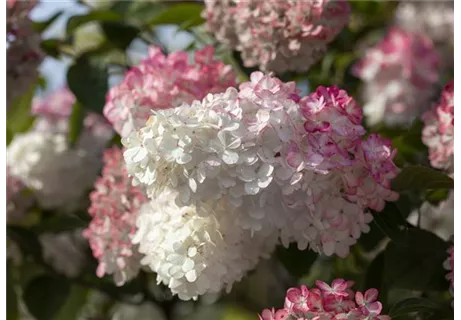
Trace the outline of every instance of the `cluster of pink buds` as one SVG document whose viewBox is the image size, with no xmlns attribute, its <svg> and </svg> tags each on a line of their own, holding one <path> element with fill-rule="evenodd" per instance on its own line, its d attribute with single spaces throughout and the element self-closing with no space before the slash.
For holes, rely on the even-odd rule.
<svg viewBox="0 0 461 320">
<path fill-rule="evenodd" d="M 101 277 L 105 274 L 114 274 L 114 279 L 117 285 L 122 285 L 128 280 L 136 276 L 140 267 L 140 255 L 131 242 L 131 238 L 135 232 L 135 224 L 139 209 L 147 200 L 142 190 L 133 186 L 124 166 L 122 152 L 119 148 L 115 147 L 104 152 L 104 165 L 102 177 L 98 178 L 95 184 L 95 189 L 90 195 L 91 205 L 88 211 L 93 218 L 88 228 L 82 234 L 88 239 L 94 255 L 99 261 L 97 275 Z"/>
<path fill-rule="evenodd" d="M 273 309 L 264 309 L 259 317 L 260 320 L 305 320 L 309 319 L 322 320 L 390 320 L 391 318 L 386 315 L 381 315 L 382 308 L 382 304 L 378 299 L 378 289 L 368 289 L 364 294 L 360 291 L 355 292 L 350 288 L 355 284 L 351 281 L 346 281 L 342 279 L 336 279 L 332 282 L 331 286 L 322 281 L 316 281 L 316 288 L 307 288 L 304 284 L 299 288 L 292 288 L 288 289 L 285 300 L 284 308 L 277 310 Z"/>
</svg>

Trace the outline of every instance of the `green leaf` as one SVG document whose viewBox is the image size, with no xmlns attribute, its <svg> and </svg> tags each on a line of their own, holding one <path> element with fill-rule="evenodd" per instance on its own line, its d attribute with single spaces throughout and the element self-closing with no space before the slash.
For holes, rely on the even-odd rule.
<svg viewBox="0 0 461 320">
<path fill-rule="evenodd" d="M 131 43 L 140 33 L 141 31 L 139 28 L 122 23 L 118 22 L 104 22 L 101 26 L 109 42 L 116 47 L 125 50 Z"/>
<path fill-rule="evenodd" d="M 84 228 L 88 226 L 88 222 L 73 215 L 66 215 L 57 213 L 52 215 L 51 217 L 46 218 L 42 218 L 41 223 L 37 225 L 32 228 L 33 232 L 42 233 L 48 232 L 55 233 L 74 230 L 80 228 Z"/>
<path fill-rule="evenodd" d="M 66 35 L 70 35 L 80 26 L 89 22 L 96 21 L 106 22 L 113 21 L 121 21 L 121 15 L 113 11 L 107 10 L 95 10 L 87 14 L 81 15 L 77 15 L 73 16 L 68 20 L 66 28 Z"/>
<path fill-rule="evenodd" d="M 439 189 L 428 192 L 425 198 L 426 201 L 435 206 L 440 204 L 439 203 L 447 199 L 450 193 L 449 190 L 445 189 Z"/>
<path fill-rule="evenodd" d="M 415 165 L 404 168 L 392 182 L 392 186 L 393 190 L 400 192 L 408 190 L 423 190 L 444 189 L 442 188 L 450 189 L 454 189 L 454 182 L 452 178 L 442 172 L 436 170 L 431 168 Z"/>
<path fill-rule="evenodd" d="M 400 319 L 411 314 L 426 314 L 425 320 L 429 316 L 441 312 L 447 316 L 446 307 L 439 304 L 431 300 L 426 298 L 413 297 L 401 301 L 394 305 L 391 309 L 389 315 L 393 319 Z M 437 319 L 446 319 L 448 318 L 440 317 Z"/>
<path fill-rule="evenodd" d="M 9 138 L 10 140 L 6 142 L 9 143 L 14 136 L 14 135 L 28 131 L 33 124 L 35 117 L 31 113 L 31 107 L 33 98 L 35 94 L 36 84 L 33 84 L 25 94 L 14 101 L 12 106 L 7 112 L 7 131 L 9 134 Z"/>
<path fill-rule="evenodd" d="M 84 126 L 84 123 L 85 113 L 83 108 L 77 101 L 73 106 L 71 115 L 69 119 L 69 141 L 71 146 L 75 145 L 79 138 Z"/>
<path fill-rule="evenodd" d="M 163 10 L 150 21 L 148 25 L 174 24 L 181 25 L 184 27 L 190 28 L 204 23 L 206 21 L 201 17 L 201 13 L 203 10 L 203 6 L 199 4 L 189 3 L 181 3 L 179 4 L 174 4 Z"/>
<path fill-rule="evenodd" d="M 47 40 L 43 40 L 40 45 L 42 50 L 48 55 L 55 58 L 59 58 L 60 54 L 59 45 L 60 47 L 61 41 L 62 40 L 56 39 L 45 39 Z"/>
<path fill-rule="evenodd" d="M 48 19 L 44 21 L 41 21 L 33 22 L 33 29 L 36 31 L 40 33 L 44 32 L 46 29 L 62 15 L 63 11 L 60 11 L 56 13 Z"/>
<path fill-rule="evenodd" d="M 105 97 L 108 90 L 108 70 L 106 65 L 99 63 L 96 59 L 92 59 L 87 53 L 78 58 L 75 62 L 69 69 L 67 75 L 67 81 L 69 88 L 74 94 L 83 107 L 101 114 L 105 103 Z"/>
<path fill-rule="evenodd" d="M 72 285 L 70 293 L 68 298 L 64 304 L 60 309 L 58 313 L 54 318 L 54 320 L 61 320 L 78 319 L 78 316 L 82 308 L 87 301 L 87 297 L 89 292 L 89 289 L 76 285 Z"/>
<path fill-rule="evenodd" d="M 412 228 L 400 236 L 401 240 L 397 242 L 390 242 L 387 247 L 384 254 L 385 264 L 384 273 L 385 285 L 396 288 L 425 291 L 426 290 L 447 290 L 449 285 L 445 277 L 446 271 L 443 267 L 443 263 L 447 257 L 448 244 L 437 236 L 427 231 L 415 228 Z"/>
<path fill-rule="evenodd" d="M 29 283 L 25 289 L 23 297 L 29 311 L 37 320 L 52 320 L 65 302 L 70 292 L 70 284 L 66 281 L 62 279 L 58 279 L 48 276 L 42 276 L 35 278 Z"/>
<path fill-rule="evenodd" d="M 308 274 L 311 267 L 317 258 L 318 254 L 309 249 L 303 250 L 299 250 L 295 244 L 291 243 L 288 249 L 281 246 L 277 246 L 276 253 L 279 259 L 292 276 L 301 277 L 304 275 Z"/>
<path fill-rule="evenodd" d="M 6 296 L 7 302 L 7 320 L 14 320 L 18 319 L 19 314 L 18 311 L 18 304 L 16 292 L 13 281 L 12 276 L 11 264 L 7 262 L 7 281 L 6 285 L 7 287 L 6 292 L 7 298 Z"/>
<path fill-rule="evenodd" d="M 28 253 L 32 255 L 36 261 L 42 261 L 42 248 L 40 243 L 36 235 L 31 231 L 20 227 L 14 226 L 7 226 L 7 236 L 18 244 L 24 254 Z"/>
<path fill-rule="evenodd" d="M 142 26 L 149 23 L 152 19 L 154 17 L 166 7 L 164 3 L 148 1 L 114 1 L 113 5 L 111 6 L 111 10 L 120 14 L 123 18 L 123 20 L 133 23 L 139 26 Z"/>
</svg>

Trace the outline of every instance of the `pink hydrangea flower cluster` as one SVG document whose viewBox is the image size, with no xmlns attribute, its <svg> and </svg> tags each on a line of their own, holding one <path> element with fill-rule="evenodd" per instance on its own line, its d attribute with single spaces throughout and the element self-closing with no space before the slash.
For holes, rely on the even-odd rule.
<svg viewBox="0 0 461 320">
<path fill-rule="evenodd" d="M 316 288 L 307 288 L 304 284 L 299 288 L 292 288 L 288 289 L 285 300 L 284 308 L 277 310 L 273 309 L 264 309 L 259 317 L 260 320 L 292 320 L 296 319 L 301 320 L 313 319 L 324 320 L 390 320 L 391 318 L 386 315 L 381 315 L 382 308 L 382 304 L 378 299 L 378 289 L 368 289 L 364 294 L 360 291 L 355 292 L 350 288 L 355 284 L 351 281 L 346 281 L 342 279 L 336 279 L 332 282 L 331 286 L 322 281 L 316 281 Z"/>
<path fill-rule="evenodd" d="M 32 22 L 28 16 L 31 9 L 36 5 L 37 1 L 29 1 L 7 0 L 7 17 L 6 21 L 7 37 L 7 81 L 8 85 L 7 96 L 7 106 L 10 107 L 16 99 L 28 91 L 31 86 L 36 80 L 38 76 L 37 68 L 43 59 L 43 55 L 40 49 L 40 34 L 36 33 L 32 28 Z"/>
<path fill-rule="evenodd" d="M 393 161 L 396 151 L 392 149 L 390 141 L 372 133 L 364 141 L 365 129 L 360 125 L 362 118 L 361 108 L 345 91 L 335 87 L 321 87 L 307 96 L 300 98 L 294 82 L 285 83 L 274 77 L 254 71 L 250 81 L 240 85 L 239 90 L 230 87 L 225 93 L 209 95 L 201 101 L 168 110 L 155 110 L 145 126 L 122 141 L 127 149 L 124 154 L 128 170 L 135 183 L 145 186 L 148 197 L 154 200 L 167 188 L 175 189 L 175 204 L 182 206 L 194 205 L 215 208 L 209 202 L 226 207 L 238 226 L 255 234 L 267 235 L 276 232 L 285 246 L 294 241 L 302 251 L 307 248 L 328 255 L 347 256 L 350 248 L 362 234 L 368 232 L 372 216 L 368 210 L 382 211 L 386 201 L 395 201 L 399 195 L 391 190 L 390 182 L 399 172 Z"/>
<path fill-rule="evenodd" d="M 202 15 L 207 19 L 208 30 L 213 33 L 219 41 L 241 52 L 244 65 L 248 67 L 258 66 L 262 71 L 273 71 L 280 73 L 287 71 L 306 71 L 326 53 L 327 46 L 340 32 L 349 21 L 350 9 L 348 1 L 328 0 L 315 1 L 311 0 L 267 0 L 263 1 L 255 0 L 246 0 L 242 1 L 232 0 L 205 0 L 206 8 Z"/>
<path fill-rule="evenodd" d="M 429 147 L 429 158 L 432 166 L 436 168 L 447 170 L 449 173 L 453 172 L 454 160 L 454 80 L 451 80 L 445 87 L 441 95 L 440 102 L 430 110 L 423 114 L 422 119 L 424 123 L 424 128 L 422 134 L 422 141 Z"/>
<path fill-rule="evenodd" d="M 423 33 L 432 39 L 440 56 L 443 57 L 441 61 L 443 69 L 446 70 L 453 68 L 454 58 L 454 1 L 402 1 L 398 6 L 395 15 L 395 23 L 406 30 L 410 31 Z"/>
<path fill-rule="evenodd" d="M 122 136 L 126 136 L 131 132 L 141 127 L 151 114 L 151 110 L 162 109 L 177 107 L 184 103 L 190 103 L 195 100 L 200 100 L 210 93 L 224 92 L 228 87 L 236 86 L 236 75 L 229 66 L 213 58 L 214 48 L 209 46 L 195 52 L 195 63 L 188 63 L 188 54 L 184 52 L 175 52 L 167 56 L 163 54 L 160 48 L 156 47 L 149 48 L 149 56 L 138 66 L 132 68 L 126 75 L 122 83 L 112 88 L 108 93 L 104 114 L 113 125 L 115 130 Z"/>
<path fill-rule="evenodd" d="M 97 274 L 100 278 L 105 274 L 113 274 L 116 285 L 122 285 L 127 281 L 135 277 L 139 270 L 141 257 L 131 243 L 131 238 L 135 232 L 135 223 L 140 207 L 148 200 L 140 188 L 132 186 L 131 180 L 128 176 L 123 160 L 122 152 L 117 146 L 104 152 L 104 166 L 101 177 L 95 182 L 95 189 L 90 195 L 91 205 L 88 211 L 93 218 L 88 228 L 84 230 L 83 236 L 88 239 L 94 255 L 100 263 L 97 269 Z"/>
<path fill-rule="evenodd" d="M 453 295 L 454 291 L 454 246 L 448 249 L 448 251 L 449 257 L 445 260 L 444 265 L 445 269 L 450 271 L 446 276 L 447 280 L 451 281 L 450 282 L 450 291 Z"/>
<path fill-rule="evenodd" d="M 364 111 L 368 125 L 375 125 L 382 122 L 388 125 L 406 125 L 411 124 L 413 120 L 426 110 L 433 92 L 432 87 L 437 84 L 440 60 L 431 40 L 424 35 L 406 31 L 394 26 L 377 45 L 367 50 L 364 56 L 354 67 L 353 73 L 365 82 L 364 93 L 365 106 Z"/>
</svg>

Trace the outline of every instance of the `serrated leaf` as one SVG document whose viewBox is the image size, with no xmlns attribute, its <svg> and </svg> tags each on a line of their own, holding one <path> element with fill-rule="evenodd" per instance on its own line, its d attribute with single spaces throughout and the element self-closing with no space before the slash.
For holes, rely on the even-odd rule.
<svg viewBox="0 0 461 320">
<path fill-rule="evenodd" d="M 187 25 L 187 29 L 204 23 L 206 21 L 201 17 L 201 13 L 203 10 L 203 6 L 199 4 L 189 3 L 181 3 L 179 4 L 174 4 L 163 10 L 151 20 L 150 19 L 149 25 L 153 26 L 155 25 L 168 24 L 172 24 L 183 25 L 183 27 Z"/>
<path fill-rule="evenodd" d="M 33 29 L 38 32 L 41 33 L 43 32 L 52 24 L 62 15 L 63 11 L 59 11 L 53 15 L 48 19 L 44 21 L 39 21 L 33 22 Z"/>
<path fill-rule="evenodd" d="M 444 241 L 434 234 L 424 230 L 412 228 L 402 235 L 400 241 L 396 242 L 390 242 L 385 250 L 384 257 L 385 262 L 384 275 L 384 282 L 386 286 L 391 287 L 414 290 L 448 290 L 448 283 L 445 278 L 446 272 L 443 267 L 443 263 L 447 257 L 448 244 Z"/>
<path fill-rule="evenodd" d="M 78 102 L 85 108 L 101 114 L 105 103 L 105 98 L 108 87 L 108 70 L 106 65 L 99 63 L 94 59 L 92 59 L 87 53 L 78 58 L 75 62 L 69 69 L 67 75 L 67 81 L 69 88 L 74 94 L 76 97 Z"/>
<path fill-rule="evenodd" d="M 51 320 L 57 313 L 65 302 L 70 292 L 70 284 L 63 279 L 57 279 L 46 275 L 35 278 L 29 283 L 25 289 L 23 298 L 30 313 L 38 320 Z"/>
<path fill-rule="evenodd" d="M 120 49 L 125 50 L 131 43 L 140 33 L 141 31 L 139 28 L 132 26 L 119 22 L 105 22 L 101 24 L 102 29 L 106 36 L 108 41 L 114 46 Z"/>
<path fill-rule="evenodd" d="M 75 145 L 79 138 L 84 126 L 84 122 L 85 114 L 84 110 L 80 103 L 76 102 L 73 106 L 71 115 L 69 119 L 69 142 L 71 146 Z"/>
<path fill-rule="evenodd" d="M 396 178 L 392 182 L 392 186 L 393 190 L 400 192 L 410 190 L 421 190 L 448 189 L 454 189 L 454 182 L 452 178 L 442 172 L 436 170 L 431 168 L 415 165 L 403 168 Z"/>
<path fill-rule="evenodd" d="M 73 16 L 68 20 L 66 28 L 66 35 L 70 35 L 80 26 L 89 22 L 96 21 L 106 22 L 111 21 L 121 21 L 121 15 L 116 12 L 109 10 L 94 10 L 87 14 Z"/>
<path fill-rule="evenodd" d="M 317 258 L 318 258 L 318 254 L 309 249 L 303 250 L 299 250 L 295 244 L 291 243 L 288 249 L 282 246 L 278 246 L 276 250 L 277 256 L 284 266 L 289 272 L 292 275 L 296 277 L 301 277 L 304 275 L 308 274 L 311 267 L 314 263 Z"/>
</svg>

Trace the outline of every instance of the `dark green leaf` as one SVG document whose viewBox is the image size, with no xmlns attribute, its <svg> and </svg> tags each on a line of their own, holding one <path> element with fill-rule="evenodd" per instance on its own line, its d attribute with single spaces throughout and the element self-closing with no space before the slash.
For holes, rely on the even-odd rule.
<svg viewBox="0 0 461 320">
<path fill-rule="evenodd" d="M 411 166 L 405 167 L 393 181 L 392 186 L 393 190 L 400 192 L 408 190 L 429 190 L 446 188 L 447 189 L 454 189 L 454 182 L 452 178 L 445 174 L 441 172 L 431 168 L 415 165 Z"/>
<path fill-rule="evenodd" d="M 75 62 L 69 69 L 67 75 L 67 81 L 69 87 L 83 107 L 101 114 L 105 103 L 105 98 L 108 87 L 108 73 L 107 66 L 99 63 L 86 54 L 78 58 Z"/>
<path fill-rule="evenodd" d="M 58 313 L 54 318 L 54 320 L 62 320 L 77 319 L 80 312 L 87 300 L 87 296 L 89 291 L 88 289 L 77 285 L 72 285 L 70 293 L 68 298 L 64 304 L 60 309 Z"/>
<path fill-rule="evenodd" d="M 27 286 L 24 292 L 24 300 L 30 313 L 38 320 L 51 320 L 57 313 L 65 302 L 70 291 L 70 284 L 66 281 L 62 279 L 58 279 L 48 276 L 41 276 L 32 280 Z"/>
<path fill-rule="evenodd" d="M 201 13 L 203 10 L 203 6 L 199 4 L 189 3 L 182 3 L 178 4 L 174 4 L 163 10 L 150 21 L 148 25 L 174 24 L 183 25 L 187 24 L 187 28 L 188 28 L 202 24 L 205 20 L 201 17 Z"/>
<path fill-rule="evenodd" d="M 47 232 L 55 233 L 74 230 L 80 228 L 84 228 L 89 224 L 84 220 L 76 216 L 59 214 L 54 214 L 50 217 L 42 219 L 41 223 L 33 227 L 33 230 L 38 233 L 42 233 Z"/>
<path fill-rule="evenodd" d="M 440 189 L 436 190 L 428 192 L 425 198 L 430 204 L 434 205 L 434 206 L 439 204 L 442 201 L 446 200 L 448 197 L 450 193 L 449 190 L 445 189 Z"/>
<path fill-rule="evenodd" d="M 71 115 L 69 119 L 69 141 L 72 146 L 77 142 L 80 135 L 84 126 L 84 119 L 85 113 L 83 108 L 77 101 L 73 106 Z"/>
<path fill-rule="evenodd" d="M 384 274 L 385 284 L 389 287 L 416 290 L 448 290 L 448 283 L 445 278 L 446 271 L 443 267 L 443 263 L 447 257 L 448 244 L 437 236 L 427 231 L 415 228 L 411 228 L 404 234 L 400 235 L 399 242 L 390 242 L 385 251 L 385 265 Z"/>
<path fill-rule="evenodd" d="M 56 19 L 60 17 L 63 12 L 64 11 L 60 11 L 56 13 L 48 19 L 44 21 L 41 21 L 33 22 L 33 29 L 38 32 L 41 33 L 45 31 Z"/>
<path fill-rule="evenodd" d="M 44 52 L 48 55 L 55 58 L 59 58 L 60 53 L 59 46 L 61 43 L 62 42 L 58 39 L 46 39 L 41 42 L 41 47 Z"/>
<path fill-rule="evenodd" d="M 108 41 L 116 47 L 125 50 L 131 43 L 140 33 L 140 29 L 136 27 L 125 24 L 118 22 L 102 22 L 102 28 L 106 36 Z"/>
<path fill-rule="evenodd" d="M 7 304 L 7 320 L 14 320 L 18 319 L 18 304 L 16 292 L 13 281 L 12 276 L 12 272 L 10 263 L 7 263 L 7 281 L 6 285 L 7 287 L 6 292 L 7 298 L 6 296 Z"/>
<path fill-rule="evenodd" d="M 397 201 L 387 203 L 384 209 L 380 212 L 373 212 L 374 220 L 370 225 L 371 231 L 362 235 L 359 240 L 360 244 L 365 251 L 370 251 L 376 248 L 377 245 L 387 236 L 395 241 L 398 241 L 398 236 L 406 231 L 408 226 L 406 219 L 415 208 L 414 201 L 411 201 L 410 197 L 402 193 Z"/>
<path fill-rule="evenodd" d="M 14 101 L 13 104 L 9 109 L 7 113 L 7 131 L 9 134 L 9 138 L 12 139 L 16 134 L 21 133 L 28 131 L 33 124 L 35 117 L 31 114 L 31 110 L 32 100 L 35 94 L 36 84 L 33 84 L 30 88 L 25 94 Z"/>
<path fill-rule="evenodd" d="M 140 26 L 147 24 L 154 17 L 165 8 L 164 4 L 159 2 L 145 1 L 114 1 L 114 3 L 111 7 L 111 10 L 116 12 L 120 14 L 123 18 L 123 20 L 135 23 Z"/>
<path fill-rule="evenodd" d="M 446 307 L 439 304 L 427 298 L 423 298 L 413 297 L 401 301 L 394 305 L 390 311 L 389 315 L 394 319 L 400 319 L 411 314 L 426 314 L 425 320 L 429 316 L 430 316 L 441 312 L 447 316 Z M 445 319 L 447 318 L 440 317 L 437 319 Z"/>
<path fill-rule="evenodd" d="M 37 262 L 42 260 L 42 248 L 40 243 L 36 235 L 31 231 L 20 227 L 14 226 L 7 226 L 7 236 L 18 244 L 24 254 L 31 254 Z"/>
<path fill-rule="evenodd" d="M 310 268 L 317 258 L 318 254 L 309 249 L 303 250 L 299 250 L 296 245 L 292 243 L 288 249 L 282 246 L 278 246 L 276 250 L 277 255 L 279 259 L 285 267 L 290 273 L 292 275 L 296 277 L 300 277 L 307 274 Z"/>
<path fill-rule="evenodd" d="M 78 27 L 89 22 L 96 21 L 104 22 L 113 21 L 121 21 L 121 15 L 113 11 L 107 10 L 95 10 L 87 14 L 81 15 L 76 15 L 70 18 L 67 23 L 66 30 L 67 35 L 71 35 Z"/>
</svg>

